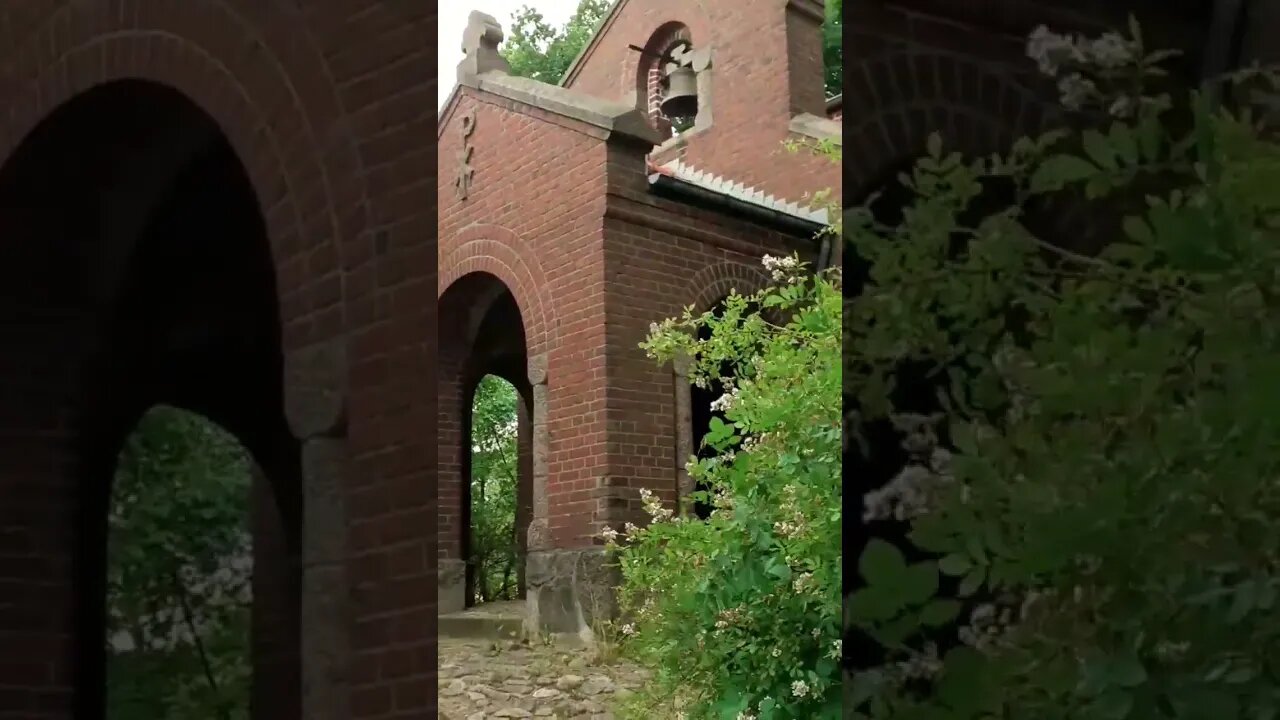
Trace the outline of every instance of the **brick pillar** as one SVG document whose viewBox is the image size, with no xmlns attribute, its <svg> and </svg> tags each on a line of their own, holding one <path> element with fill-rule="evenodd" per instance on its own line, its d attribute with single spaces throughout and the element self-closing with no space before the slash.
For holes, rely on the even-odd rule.
<svg viewBox="0 0 1280 720">
<path fill-rule="evenodd" d="M 464 533 L 463 502 L 465 463 L 470 455 L 465 424 L 467 413 L 461 354 L 456 348 L 442 346 L 439 359 L 437 436 L 438 440 L 438 478 L 437 483 L 438 543 L 437 612 L 443 614 L 462 610 L 466 603 L 466 572 L 462 554 Z"/>
<path fill-rule="evenodd" d="M 518 597 L 526 598 L 526 564 L 528 549 L 528 528 L 532 514 L 533 470 L 533 421 L 529 398 L 522 393 L 517 397 L 517 476 L 515 526 L 517 553 L 517 577 Z"/>
<path fill-rule="evenodd" d="M 68 421 L 68 407 L 80 394 L 74 382 L 77 351 L 74 341 L 85 328 L 73 313 L 30 311 L 0 299 L 0 431 L 0 717 L 27 720 L 71 719 L 75 700 L 86 717 L 101 710 L 103 643 L 100 623 L 84 622 L 102 603 L 100 578 L 74 577 L 77 533 L 87 538 L 81 549 L 104 554 L 105 518 L 97 503 L 87 503 L 85 514 L 77 514 L 77 482 L 76 431 Z M 39 282 L 38 277 L 7 283 L 0 296 L 26 283 Z M 77 619 L 77 593 L 82 592 L 86 611 Z M 76 672 L 84 673 L 78 681 L 89 690 L 76 698 Z M 89 561 L 86 572 L 93 574 L 100 564 Z M 9 236 L 11 242 L 35 239 Z M 79 667 L 74 665 L 80 657 L 88 660 Z M 0 257 L 0 271 L 8 263 Z"/>
<path fill-rule="evenodd" d="M 290 429 L 301 444 L 302 505 L 300 630 L 301 634 L 301 716 L 307 720 L 345 720 L 351 713 L 351 605 L 353 600 L 347 570 L 347 520 L 345 508 L 349 462 L 347 443 L 347 360 L 345 340 L 334 338 L 285 354 L 285 403 Z"/>
<path fill-rule="evenodd" d="M 252 571 L 251 641 L 252 675 L 249 716 L 255 720 L 301 718 L 301 660 L 299 654 L 301 639 L 298 609 L 301 604 L 299 558 L 290 548 L 270 481 L 255 463 L 253 470 L 250 503 L 253 566 Z"/>
<path fill-rule="evenodd" d="M 788 3 L 786 14 L 786 66 L 791 114 L 808 113 L 822 118 L 826 115 L 825 75 L 823 55 L 822 26 L 824 19 L 824 9 L 822 3 L 811 0 L 799 0 Z"/>
</svg>

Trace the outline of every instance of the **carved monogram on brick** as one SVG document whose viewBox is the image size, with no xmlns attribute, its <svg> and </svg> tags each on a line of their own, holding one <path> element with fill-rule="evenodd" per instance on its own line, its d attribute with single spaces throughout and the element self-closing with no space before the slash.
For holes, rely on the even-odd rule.
<svg viewBox="0 0 1280 720">
<path fill-rule="evenodd" d="M 474 169 L 471 165 L 471 160 L 474 148 L 469 139 L 475 129 L 476 118 L 474 109 L 468 112 L 461 119 L 462 148 L 459 154 L 459 165 L 458 174 L 455 181 L 455 187 L 460 200 L 467 200 L 473 183 Z"/>
</svg>

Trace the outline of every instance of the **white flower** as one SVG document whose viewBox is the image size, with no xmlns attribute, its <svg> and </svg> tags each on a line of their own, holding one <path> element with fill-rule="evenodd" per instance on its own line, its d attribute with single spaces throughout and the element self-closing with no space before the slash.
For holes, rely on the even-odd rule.
<svg viewBox="0 0 1280 720">
<path fill-rule="evenodd" d="M 781 281 L 791 279 L 798 277 L 801 264 L 797 256 L 777 257 L 769 255 L 765 255 L 762 259 L 762 265 L 769 270 L 774 281 Z"/>
<path fill-rule="evenodd" d="M 1072 38 L 1049 31 L 1047 27 L 1041 25 L 1034 30 L 1028 38 L 1026 53 L 1032 59 L 1036 61 L 1041 72 L 1050 76 L 1056 76 L 1062 64 L 1069 60 L 1080 61 L 1084 59 L 1082 51 L 1076 46 Z"/>
<path fill-rule="evenodd" d="M 779 647 L 775 646 L 770 653 L 771 657 L 777 658 L 781 656 L 782 653 Z"/>
<path fill-rule="evenodd" d="M 1134 48 L 1132 43 L 1117 33 L 1113 32 L 1108 32 L 1089 43 L 1084 50 L 1088 57 L 1095 63 L 1101 67 L 1111 69 L 1121 67 L 1131 62 L 1134 58 Z"/>
<path fill-rule="evenodd" d="M 1131 116 L 1134 108 L 1134 103 L 1131 97 L 1123 96 L 1118 98 L 1113 102 L 1108 111 L 1111 116 L 1122 119 Z"/>
<path fill-rule="evenodd" d="M 633 636 L 636 632 L 633 624 L 627 623 L 622 626 L 621 631 L 623 635 L 628 637 Z"/>
<path fill-rule="evenodd" d="M 1096 93 L 1096 85 L 1090 80 L 1078 74 L 1071 74 L 1061 79 L 1058 84 L 1061 104 L 1069 110 L 1080 110 L 1091 96 Z"/>
<path fill-rule="evenodd" d="M 793 682 L 791 686 L 793 695 L 796 697 L 805 697 L 809 691 L 809 687 L 805 681 L 801 680 L 798 680 Z"/>
<path fill-rule="evenodd" d="M 600 535 L 608 542 L 615 542 L 619 534 L 611 527 L 607 526 L 601 530 Z"/>
<path fill-rule="evenodd" d="M 746 711 L 741 711 L 737 716 L 737 720 L 755 720 L 756 716 Z"/>
<path fill-rule="evenodd" d="M 729 410 L 737 400 L 739 390 L 736 386 L 731 388 L 720 397 L 710 404 L 710 410 L 713 412 L 721 412 Z"/>
<path fill-rule="evenodd" d="M 674 514 L 671 509 L 663 507 L 661 502 L 653 492 L 647 488 L 641 488 L 639 491 L 644 508 L 654 521 L 659 521 L 668 519 Z"/>
<path fill-rule="evenodd" d="M 832 642 L 832 647 L 827 656 L 832 659 L 839 659 L 842 655 L 842 639 L 837 639 Z"/>
<path fill-rule="evenodd" d="M 822 633 L 820 629 L 815 628 L 811 632 L 812 637 L 816 640 L 820 637 Z"/>
<path fill-rule="evenodd" d="M 803 593 L 808 587 L 812 580 L 812 575 L 807 572 L 800 574 L 793 582 L 793 588 L 796 593 Z"/>
</svg>

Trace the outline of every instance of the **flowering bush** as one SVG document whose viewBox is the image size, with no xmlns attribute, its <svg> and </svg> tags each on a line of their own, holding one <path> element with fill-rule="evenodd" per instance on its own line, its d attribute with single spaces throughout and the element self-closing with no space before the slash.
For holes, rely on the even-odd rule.
<svg viewBox="0 0 1280 720">
<path fill-rule="evenodd" d="M 818 720 L 839 718 L 841 477 L 840 364 L 841 297 L 839 271 L 810 275 L 795 257 L 765 259 L 777 285 L 749 297 L 731 293 L 720 316 L 687 314 L 655 326 L 645 347 L 653 358 L 665 361 L 684 355 L 692 360 L 691 380 L 704 385 L 717 378 L 727 390 L 714 406 L 726 419 L 713 419 L 705 441 L 720 453 L 711 458 L 690 461 L 688 472 L 708 489 L 694 494 L 715 508 L 706 522 L 675 513 L 646 490 L 641 495 L 652 520 L 644 529 L 628 524 L 622 536 L 613 529 L 604 531 L 610 547 L 618 552 L 624 580 L 620 598 L 627 620 L 621 629 L 626 652 L 656 670 L 656 676 L 636 702 L 637 717 L 731 720 Z M 710 327 L 710 339 L 698 340 L 698 328 Z M 726 364 L 734 371 L 721 378 Z"/>
<path fill-rule="evenodd" d="M 1212 107 L 1198 92 L 1184 105 L 1168 96 L 1145 97 L 1141 84 L 1102 82 L 1123 77 L 1139 81 L 1155 75 L 1138 33 L 1086 41 L 1040 30 L 1027 48 L 1047 73 L 1077 78 L 1060 85 L 1067 107 L 1109 111 L 1080 118 L 1085 129 L 1020 141 L 1008 156 L 971 161 L 944 152 L 937 138 L 905 182 L 915 196 L 899 225 L 882 226 L 868 208 L 849 215 L 847 225 L 858 253 L 871 267 L 868 283 L 846 307 L 846 376 L 864 419 L 893 416 L 903 428 L 911 461 L 893 483 L 865 495 L 866 520 L 891 517 L 910 524 L 910 542 L 935 558 L 912 563 L 893 543 L 871 540 L 858 558 L 861 585 L 847 607 L 850 623 L 885 650 L 884 662 L 858 669 L 848 687 L 852 717 L 905 719 L 1108 720 L 1159 718 L 1276 718 L 1280 704 L 1280 421 L 1273 398 L 1280 397 L 1280 152 L 1271 129 L 1245 108 Z M 1114 231 L 1098 254 L 1083 254 L 1032 233 L 1028 210 L 1048 197 L 1081 192 L 1098 227 L 1117 214 Z M 896 415 L 889 388 L 903 362 L 937 368 L 940 412 Z M 1015 202 L 970 223 L 960 219 L 996 180 L 1015 187 Z M 929 643 L 930 629 L 960 620 L 959 642 L 950 649 Z M 1254 70 L 1228 79 L 1275 87 L 1276 74 Z M 959 581 L 955 594 L 938 592 L 940 576 Z"/>
</svg>

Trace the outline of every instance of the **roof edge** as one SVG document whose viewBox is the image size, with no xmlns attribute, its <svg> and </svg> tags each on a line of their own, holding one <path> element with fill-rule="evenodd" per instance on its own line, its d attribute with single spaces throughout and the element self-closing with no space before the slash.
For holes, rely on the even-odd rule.
<svg viewBox="0 0 1280 720">
<path fill-rule="evenodd" d="M 618 135 L 634 139 L 650 145 L 658 145 L 662 140 L 661 135 L 648 122 L 638 109 L 619 103 L 604 100 L 562 87 L 497 71 L 490 71 L 474 76 L 461 76 L 438 121 L 442 127 L 454 104 L 461 87 L 466 86 L 485 93 L 530 106 L 601 129 L 612 135 Z"/>
<path fill-rule="evenodd" d="M 594 50 L 605 33 L 620 13 L 623 6 L 627 4 L 629 0 L 616 0 L 582 49 L 569 66 L 558 84 L 562 87 L 567 87 L 577 76 L 586 59 Z"/>
<path fill-rule="evenodd" d="M 449 118 L 457 104 L 461 89 L 461 85 L 455 83 L 445 102 L 438 111 L 437 120 L 437 141 L 442 135 L 445 127 Z"/>
<path fill-rule="evenodd" d="M 843 129 L 842 123 L 836 120 L 807 113 L 800 113 L 791 118 L 788 128 L 789 132 L 805 136 L 815 140 L 829 142 L 842 147 Z"/>
</svg>

